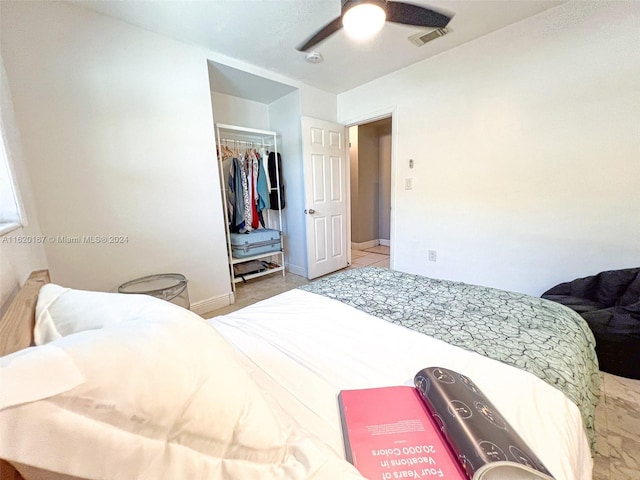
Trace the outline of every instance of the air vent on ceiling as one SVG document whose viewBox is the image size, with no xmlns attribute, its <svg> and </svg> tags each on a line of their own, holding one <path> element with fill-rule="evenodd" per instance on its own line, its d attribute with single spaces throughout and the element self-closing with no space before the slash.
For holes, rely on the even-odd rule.
<svg viewBox="0 0 640 480">
<path fill-rule="evenodd" d="M 446 28 L 438 28 L 433 30 L 426 33 L 422 31 L 410 36 L 409 40 L 417 46 L 421 46 L 425 44 L 430 41 L 434 40 L 445 35 L 451 31 L 445 27 Z"/>
</svg>

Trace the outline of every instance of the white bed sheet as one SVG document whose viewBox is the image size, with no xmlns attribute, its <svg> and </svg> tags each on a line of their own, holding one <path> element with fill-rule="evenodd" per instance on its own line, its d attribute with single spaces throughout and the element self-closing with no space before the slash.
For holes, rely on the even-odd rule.
<svg viewBox="0 0 640 480">
<path fill-rule="evenodd" d="M 208 322 L 243 354 L 243 361 L 254 379 L 282 409 L 292 415 L 298 423 L 320 438 L 340 454 L 344 455 L 337 401 L 339 390 L 406 384 L 412 385 L 414 375 L 424 367 L 439 366 L 457 371 L 471 378 L 530 446 L 557 480 L 591 480 L 592 461 L 590 449 L 578 408 L 559 391 L 529 373 L 377 318 L 335 300 L 300 290 L 292 290 L 227 315 L 212 318 Z"/>
</svg>

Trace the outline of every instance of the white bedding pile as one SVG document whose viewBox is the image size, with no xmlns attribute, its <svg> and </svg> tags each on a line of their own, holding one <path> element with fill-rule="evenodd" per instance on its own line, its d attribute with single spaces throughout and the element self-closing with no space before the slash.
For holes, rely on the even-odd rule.
<svg viewBox="0 0 640 480">
<path fill-rule="evenodd" d="M 245 366 L 263 390 L 296 418 L 299 423 L 321 438 L 337 452 L 343 454 L 339 416 L 336 398 L 340 390 L 404 384 L 412 385 L 413 376 L 422 368 L 433 366 L 449 368 L 470 377 L 530 446 L 557 480 L 583 480 L 591 478 L 592 461 L 589 446 L 578 408 L 559 391 L 529 373 L 379 319 L 334 300 L 299 290 L 293 290 L 230 314 L 208 320 L 216 329 L 245 356 Z"/>
<path fill-rule="evenodd" d="M 140 297 L 138 302 L 117 294 L 93 294 L 47 286 L 38 309 L 49 334 L 65 326 L 65 335 L 42 346 L 32 347 L 0 359 L 0 381 L 2 388 L 0 415 L 0 457 L 13 462 L 26 477 L 49 478 L 132 479 L 262 479 L 325 480 L 362 478 L 353 467 L 296 424 L 262 393 L 238 360 L 238 353 L 212 328 L 197 315 L 167 302 L 149 297 Z"/>
</svg>

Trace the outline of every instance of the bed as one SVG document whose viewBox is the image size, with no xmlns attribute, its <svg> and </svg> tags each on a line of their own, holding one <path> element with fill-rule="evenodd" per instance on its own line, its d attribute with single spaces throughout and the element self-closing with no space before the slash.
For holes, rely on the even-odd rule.
<svg viewBox="0 0 640 480">
<path fill-rule="evenodd" d="M 25 478 L 235 478 L 348 479 L 360 476 L 345 460 L 336 397 L 340 390 L 412 383 L 413 375 L 429 365 L 449 368 L 472 378 L 537 454 L 557 480 L 591 479 L 593 410 L 597 400 L 598 374 L 593 338 L 580 316 L 560 305 L 524 295 L 373 268 L 347 270 L 226 315 L 204 321 L 174 305 L 148 297 L 115 306 L 123 296 L 74 291 L 51 284 L 35 299 L 40 286 L 49 281 L 45 271 L 34 274 L 17 297 L 20 307 L 10 308 L 0 325 L 2 355 L 17 351 L 27 358 L 48 345 L 74 356 L 75 362 L 92 362 L 98 351 L 109 352 L 109 360 L 89 368 L 80 363 L 80 379 L 73 370 L 41 380 L 53 392 L 29 392 L 31 400 L 18 399 L 0 412 L 0 453 L 3 478 L 22 478 L 12 467 L 17 466 Z M 99 387 L 106 396 L 119 387 L 126 367 L 128 402 L 143 398 L 141 414 L 123 419 L 114 414 L 125 402 L 93 402 L 92 424 L 76 426 L 78 412 Z M 168 430 L 159 433 L 147 426 L 153 414 L 170 416 Z M 18 447 L 9 446 L 28 422 L 32 432 L 47 431 L 42 440 L 24 435 Z M 40 323 L 44 317 L 62 322 L 43 334 Z M 78 394 L 97 371 L 99 379 L 92 391 Z M 219 423 L 236 415 L 240 420 L 221 433 Z M 20 350 L 34 343 L 33 331 L 44 338 L 42 347 Z M 73 316 L 91 317 L 92 325 L 77 326 Z M 71 418 L 59 408 L 71 402 L 76 410 Z M 65 362 L 48 352 L 47 366 Z M 94 425 L 117 426 L 106 435 Z M 140 423 L 123 437 L 122 431 L 136 421 Z M 67 301 L 67 311 L 53 311 L 63 303 Z M 202 439 L 202 431 L 221 438 Z M 157 376 L 161 395 L 153 390 Z M 140 392 L 133 386 L 138 382 L 146 385 Z M 173 399 L 181 387 L 185 396 Z M 60 336 L 60 325 L 70 330 Z M 162 370 L 151 367 L 162 361 Z"/>
</svg>

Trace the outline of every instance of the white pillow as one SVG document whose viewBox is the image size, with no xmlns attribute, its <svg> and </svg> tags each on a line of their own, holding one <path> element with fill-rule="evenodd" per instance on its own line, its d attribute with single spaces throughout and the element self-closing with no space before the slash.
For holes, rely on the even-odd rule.
<svg viewBox="0 0 640 480">
<path fill-rule="evenodd" d="M 36 315 L 34 331 L 34 341 L 36 345 L 41 345 L 71 334 L 87 330 L 98 329 L 111 324 L 127 320 L 131 320 L 152 314 L 159 315 L 171 315 L 181 307 L 148 295 L 111 293 L 77 290 L 66 288 L 50 283 L 40 288 L 36 305 Z"/>
<path fill-rule="evenodd" d="M 356 470 L 327 447 L 293 426 L 294 422 L 284 414 L 275 410 L 237 360 L 237 353 L 216 330 L 190 311 L 162 302 L 172 315 L 151 315 L 63 337 L 48 344 L 65 352 L 85 379 L 80 385 L 45 398 L 11 406 L 0 411 L 0 457 L 16 463 L 82 478 L 109 479 L 318 479 L 362 479 Z M 44 362 L 40 367 L 51 376 L 57 375 L 56 367 Z M 41 347 L 33 347 L 20 355 L 36 355 Z M 9 369 L 21 362 L 8 361 L 3 367 Z M 32 381 L 27 372 L 23 377 L 26 383 Z"/>
<path fill-rule="evenodd" d="M 85 381 L 81 373 L 69 355 L 60 349 L 50 345 L 46 345 L 38 348 L 28 348 L 0 358 L 0 410 L 13 406 L 53 396 L 76 387 Z M 47 370 L 54 370 L 57 375 L 50 375 Z M 26 383 L 25 378 L 30 379 Z M 44 364 L 48 368 L 43 368 Z"/>
</svg>

